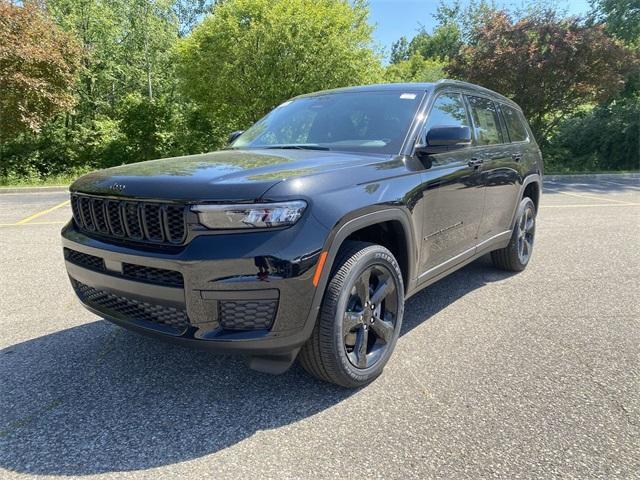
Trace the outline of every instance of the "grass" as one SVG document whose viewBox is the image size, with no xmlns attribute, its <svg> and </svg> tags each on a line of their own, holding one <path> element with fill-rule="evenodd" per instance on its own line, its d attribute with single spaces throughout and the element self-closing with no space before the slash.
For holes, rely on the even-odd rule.
<svg viewBox="0 0 640 480">
<path fill-rule="evenodd" d="M 18 177 L 14 176 L 4 177 L 0 177 L 0 188 L 5 187 L 26 187 L 49 186 L 67 186 L 80 176 L 89 171 L 89 170 L 65 174 L 46 176 L 22 176 Z"/>
</svg>

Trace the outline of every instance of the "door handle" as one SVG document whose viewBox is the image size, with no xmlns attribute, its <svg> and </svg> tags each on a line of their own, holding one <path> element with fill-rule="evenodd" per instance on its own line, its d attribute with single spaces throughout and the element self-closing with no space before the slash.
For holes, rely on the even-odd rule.
<svg viewBox="0 0 640 480">
<path fill-rule="evenodd" d="M 483 164 L 484 160 L 480 158 L 474 157 L 468 161 L 468 166 L 476 168 Z"/>
<path fill-rule="evenodd" d="M 522 154 L 518 152 L 517 153 L 513 153 L 511 156 L 513 160 L 518 161 L 520 161 L 522 157 Z"/>
</svg>

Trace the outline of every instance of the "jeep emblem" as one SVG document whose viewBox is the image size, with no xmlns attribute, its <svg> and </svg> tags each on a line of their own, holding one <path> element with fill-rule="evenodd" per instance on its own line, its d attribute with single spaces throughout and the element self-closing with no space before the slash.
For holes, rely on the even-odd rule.
<svg viewBox="0 0 640 480">
<path fill-rule="evenodd" d="M 110 190 L 116 192 L 120 192 L 124 190 L 125 189 L 125 185 L 123 184 L 114 183 L 114 184 L 107 188 Z"/>
</svg>

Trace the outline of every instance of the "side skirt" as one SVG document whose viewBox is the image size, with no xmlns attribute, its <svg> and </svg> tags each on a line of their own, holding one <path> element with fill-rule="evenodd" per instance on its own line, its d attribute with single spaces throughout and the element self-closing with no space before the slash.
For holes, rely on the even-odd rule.
<svg viewBox="0 0 640 480">
<path fill-rule="evenodd" d="M 508 244 L 513 231 L 505 231 L 480 243 L 473 248 L 466 251 L 421 274 L 418 278 L 418 282 L 415 288 L 405 296 L 407 299 L 423 289 L 492 251 L 498 249 L 503 248 Z"/>
</svg>

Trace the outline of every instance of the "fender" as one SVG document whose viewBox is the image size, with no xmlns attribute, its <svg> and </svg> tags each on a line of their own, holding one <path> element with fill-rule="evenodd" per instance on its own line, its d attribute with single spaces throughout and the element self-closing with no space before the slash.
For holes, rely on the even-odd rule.
<svg viewBox="0 0 640 480">
<path fill-rule="evenodd" d="M 400 221 L 405 234 L 407 257 L 407 284 L 404 291 L 411 292 L 415 283 L 415 268 L 417 257 L 417 248 L 413 226 L 410 216 L 403 208 L 383 208 L 379 210 L 355 213 L 351 213 L 339 221 L 328 235 L 322 250 L 327 252 L 327 257 L 313 299 L 310 311 L 304 328 L 306 339 L 310 336 L 316 321 L 321 302 L 340 247 L 346 238 L 353 233 L 365 227 L 389 221 Z"/>
<path fill-rule="evenodd" d="M 515 204 L 512 215 L 511 226 L 511 231 L 515 225 L 517 209 L 522 198 L 525 190 L 528 185 L 534 182 L 538 184 L 538 198 L 541 199 L 542 191 L 542 178 L 540 174 L 536 173 L 528 174 L 524 179 L 520 189 L 519 198 L 520 200 Z"/>
</svg>

